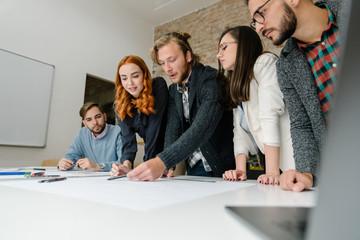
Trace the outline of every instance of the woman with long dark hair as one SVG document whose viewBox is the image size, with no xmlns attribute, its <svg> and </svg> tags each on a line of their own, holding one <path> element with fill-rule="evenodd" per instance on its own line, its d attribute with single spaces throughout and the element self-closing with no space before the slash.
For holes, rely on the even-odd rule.
<svg viewBox="0 0 360 240">
<path fill-rule="evenodd" d="M 275 185 L 279 185 L 280 170 L 287 170 L 295 167 L 291 140 L 289 116 L 278 84 L 275 64 L 277 60 L 276 55 L 264 51 L 262 41 L 256 32 L 248 26 L 238 26 L 226 29 L 222 34 L 219 43 L 219 50 L 217 56 L 219 63 L 218 76 L 225 75 L 226 87 L 227 90 L 225 99 L 229 99 L 226 105 L 234 108 L 233 112 L 234 120 L 234 150 L 236 165 L 236 169 L 227 171 L 223 174 L 223 178 L 227 180 L 244 180 L 247 178 L 246 171 L 246 161 L 250 154 L 256 155 L 259 151 L 265 155 L 265 174 L 260 175 L 257 179 L 259 183 Z"/>
</svg>

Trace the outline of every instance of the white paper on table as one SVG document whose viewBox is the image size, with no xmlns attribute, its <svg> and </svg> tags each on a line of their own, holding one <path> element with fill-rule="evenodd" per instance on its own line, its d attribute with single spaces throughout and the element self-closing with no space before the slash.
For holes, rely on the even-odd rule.
<svg viewBox="0 0 360 240">
<path fill-rule="evenodd" d="M 205 197 L 254 185 L 253 183 L 223 181 L 220 179 L 214 182 L 186 181 L 167 179 L 159 179 L 153 182 L 131 181 L 125 178 L 110 181 L 106 180 L 109 177 L 90 177 L 88 178 L 69 178 L 64 181 L 49 183 L 40 183 L 37 181 L 0 181 L 0 185 L 18 188 L 63 196 L 97 202 L 135 210 L 140 210 L 144 211 L 163 207 L 198 199 Z"/>
</svg>

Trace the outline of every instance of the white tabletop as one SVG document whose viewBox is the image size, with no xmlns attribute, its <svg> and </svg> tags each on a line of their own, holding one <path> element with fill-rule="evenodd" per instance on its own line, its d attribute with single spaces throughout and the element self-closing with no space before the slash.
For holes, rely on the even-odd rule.
<svg viewBox="0 0 360 240">
<path fill-rule="evenodd" d="M 245 226 L 225 210 L 225 206 L 229 205 L 244 206 L 314 206 L 316 194 L 314 190 L 298 193 L 283 191 L 278 187 L 262 185 L 250 179 L 247 183 L 254 183 L 254 185 L 247 187 L 168 206 L 145 211 L 141 211 L 88 200 L 30 190 L 14 187 L 0 185 L 0 208 L 1 215 L 0 219 L 1 239 L 136 239 L 260 239 L 257 234 Z M 64 184 L 71 184 L 71 181 L 64 181 Z M 96 177 L 100 181 L 104 179 L 100 177 Z M 194 183 L 189 181 L 185 184 Z"/>
</svg>

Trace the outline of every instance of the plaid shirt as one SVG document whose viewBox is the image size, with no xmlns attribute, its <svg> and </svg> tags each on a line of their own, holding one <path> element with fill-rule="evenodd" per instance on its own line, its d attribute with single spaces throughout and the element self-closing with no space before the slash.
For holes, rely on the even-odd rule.
<svg viewBox="0 0 360 240">
<path fill-rule="evenodd" d="M 336 76 L 338 72 L 338 66 L 342 42 L 340 32 L 334 16 L 330 9 L 324 4 L 319 4 L 316 6 L 327 9 L 329 18 L 327 28 L 322 32 L 321 41 L 310 43 L 304 43 L 298 42 L 298 45 L 301 51 L 304 52 L 311 67 L 316 84 L 319 98 L 325 119 L 328 119 L 328 115 L 332 104 L 332 95 L 335 90 L 335 86 Z"/>
<path fill-rule="evenodd" d="M 186 122 L 188 123 L 190 122 L 189 109 L 189 103 L 188 99 L 189 93 L 189 78 L 188 78 L 185 83 L 183 88 L 182 82 L 177 85 L 177 88 L 178 92 L 182 94 L 183 105 L 184 115 Z M 190 156 L 188 160 L 190 167 L 192 167 L 200 160 L 203 162 L 204 168 L 206 172 L 210 172 L 212 171 L 210 166 L 207 162 L 200 149 L 199 147 L 198 149 L 193 152 Z M 190 73 L 189 77 L 191 75 L 192 74 Z"/>
</svg>

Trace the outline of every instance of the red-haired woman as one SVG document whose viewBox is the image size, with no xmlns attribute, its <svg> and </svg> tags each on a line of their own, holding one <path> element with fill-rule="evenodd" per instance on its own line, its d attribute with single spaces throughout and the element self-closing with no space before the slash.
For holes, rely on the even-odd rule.
<svg viewBox="0 0 360 240">
<path fill-rule="evenodd" d="M 152 78 L 149 70 L 144 61 L 140 57 L 131 55 L 123 58 L 118 65 L 115 83 L 116 93 L 114 105 L 115 105 L 115 111 L 121 131 L 122 149 L 122 156 L 119 163 L 113 164 L 112 169 L 110 173 L 115 176 L 125 174 L 132 169 L 137 150 L 136 132 L 143 138 L 145 145 L 145 154 L 143 158 L 144 161 L 154 158 L 157 154 L 163 150 L 166 121 L 166 113 L 168 98 L 168 89 L 165 81 L 162 77 Z"/>
</svg>

